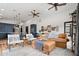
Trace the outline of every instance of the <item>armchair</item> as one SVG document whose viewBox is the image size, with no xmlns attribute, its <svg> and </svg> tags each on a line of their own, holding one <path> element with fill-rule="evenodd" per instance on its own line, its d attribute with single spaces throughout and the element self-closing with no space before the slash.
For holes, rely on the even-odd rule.
<svg viewBox="0 0 79 59">
<path fill-rule="evenodd" d="M 29 45 L 31 45 L 33 40 L 37 39 L 35 38 L 34 37 L 32 34 L 26 34 L 26 38 Z"/>
<path fill-rule="evenodd" d="M 62 33 L 58 35 L 58 39 L 57 37 L 55 41 L 56 43 L 56 47 L 65 48 L 67 47 L 67 42 L 70 40 L 66 37 L 68 36 L 64 33 Z"/>
</svg>

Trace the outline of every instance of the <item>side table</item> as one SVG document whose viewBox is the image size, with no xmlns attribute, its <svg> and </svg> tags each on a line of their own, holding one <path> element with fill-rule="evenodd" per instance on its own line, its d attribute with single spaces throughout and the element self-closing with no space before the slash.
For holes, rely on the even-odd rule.
<svg viewBox="0 0 79 59">
<path fill-rule="evenodd" d="M 24 45 L 25 47 L 25 45 L 29 45 L 29 43 L 28 39 L 23 39 Z"/>
</svg>

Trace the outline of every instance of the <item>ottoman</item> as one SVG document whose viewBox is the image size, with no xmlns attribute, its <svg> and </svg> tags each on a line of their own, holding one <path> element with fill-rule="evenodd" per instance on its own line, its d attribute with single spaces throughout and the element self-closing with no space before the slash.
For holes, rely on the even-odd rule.
<svg viewBox="0 0 79 59">
<path fill-rule="evenodd" d="M 49 55 L 49 54 L 55 47 L 55 41 L 51 40 L 46 40 L 48 41 L 44 42 L 43 48 L 43 52 Z"/>
</svg>

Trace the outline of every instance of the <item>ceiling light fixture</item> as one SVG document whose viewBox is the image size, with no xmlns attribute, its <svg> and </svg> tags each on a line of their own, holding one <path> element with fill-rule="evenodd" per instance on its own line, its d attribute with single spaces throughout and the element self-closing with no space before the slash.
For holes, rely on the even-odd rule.
<svg viewBox="0 0 79 59">
<path fill-rule="evenodd" d="M 2 11 L 6 10 L 4 9 L 0 9 Z"/>
</svg>

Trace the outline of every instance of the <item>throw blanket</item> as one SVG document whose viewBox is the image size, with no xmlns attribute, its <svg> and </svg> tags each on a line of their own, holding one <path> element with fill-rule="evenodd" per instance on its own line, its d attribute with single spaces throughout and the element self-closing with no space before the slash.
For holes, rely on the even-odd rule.
<svg viewBox="0 0 79 59">
<path fill-rule="evenodd" d="M 55 32 L 57 31 L 53 31 L 48 34 L 48 38 L 56 38 L 57 37 L 59 33 Z"/>
<path fill-rule="evenodd" d="M 36 39 L 35 44 L 36 49 L 42 50 L 43 45 L 43 41 L 39 40 L 37 40 Z"/>
</svg>

